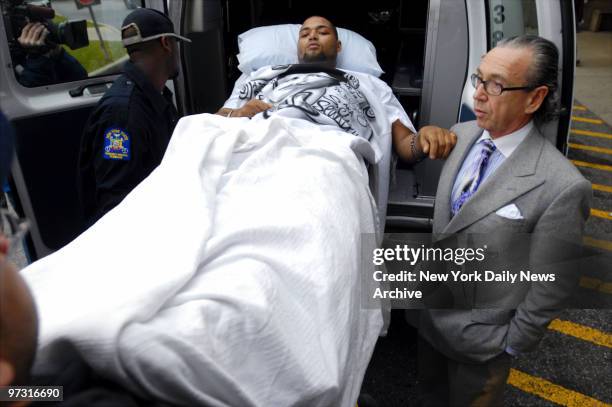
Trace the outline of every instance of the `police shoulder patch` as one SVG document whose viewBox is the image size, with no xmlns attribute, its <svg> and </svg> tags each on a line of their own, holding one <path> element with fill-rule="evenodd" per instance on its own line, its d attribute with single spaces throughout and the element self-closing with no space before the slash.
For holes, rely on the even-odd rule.
<svg viewBox="0 0 612 407">
<path fill-rule="evenodd" d="M 131 138 L 129 134 L 125 129 L 118 127 L 110 127 L 104 133 L 104 139 L 103 158 L 109 160 L 130 160 L 131 155 L 130 150 L 130 144 Z"/>
</svg>

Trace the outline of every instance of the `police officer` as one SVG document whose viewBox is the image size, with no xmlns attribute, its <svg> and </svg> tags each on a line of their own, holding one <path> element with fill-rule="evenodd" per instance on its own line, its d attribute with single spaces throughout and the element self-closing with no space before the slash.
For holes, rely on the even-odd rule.
<svg viewBox="0 0 612 407">
<path fill-rule="evenodd" d="M 129 14 L 125 19 L 121 30 L 123 43 L 129 55 L 129 60 L 124 66 L 123 73 L 101 99 L 90 116 L 82 137 L 79 161 L 79 190 L 86 226 L 89 226 L 114 207 L 160 163 L 179 116 L 172 102 L 172 93 L 165 85 L 166 81 L 178 76 L 179 62 L 177 40 L 192 42 L 174 33 L 173 23 L 162 13 L 152 9 L 140 8 Z"/>
</svg>

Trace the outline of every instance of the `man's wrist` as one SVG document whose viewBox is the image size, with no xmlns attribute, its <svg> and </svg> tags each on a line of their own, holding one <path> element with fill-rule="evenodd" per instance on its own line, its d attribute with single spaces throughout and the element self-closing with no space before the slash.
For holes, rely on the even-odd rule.
<svg viewBox="0 0 612 407">
<path fill-rule="evenodd" d="M 422 161 L 426 156 L 423 151 L 422 151 L 418 145 L 418 140 L 419 134 L 418 132 L 413 134 L 412 135 L 410 142 L 410 149 L 412 154 L 413 160 L 413 162 L 417 163 Z"/>
<path fill-rule="evenodd" d="M 238 109 L 234 109 L 225 107 L 222 107 L 216 114 L 226 117 L 238 117 Z"/>
</svg>

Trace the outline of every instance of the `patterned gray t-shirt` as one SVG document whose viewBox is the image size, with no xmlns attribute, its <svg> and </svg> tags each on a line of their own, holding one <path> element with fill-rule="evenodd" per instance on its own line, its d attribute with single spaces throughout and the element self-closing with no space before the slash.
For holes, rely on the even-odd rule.
<svg viewBox="0 0 612 407">
<path fill-rule="evenodd" d="M 268 118 L 271 114 L 280 113 L 286 117 L 301 118 L 322 125 L 328 125 L 337 126 L 342 130 L 370 141 L 373 136 L 373 130 L 371 122 L 377 120 L 368 101 L 360 89 L 360 81 L 352 74 L 334 69 L 315 68 L 311 65 L 285 65 L 264 68 L 260 70 L 247 81 L 241 85 L 237 98 L 245 103 L 252 99 L 260 99 L 275 106 L 264 113 L 264 117 Z"/>
<path fill-rule="evenodd" d="M 265 66 L 249 75 L 243 74 L 236 83 L 229 99 L 224 103 L 224 107 L 233 109 L 240 108 L 250 100 L 256 98 L 272 104 L 273 108 L 257 115 L 252 119 L 265 119 L 273 115 L 302 119 L 320 126 L 343 130 L 346 134 L 356 135 L 352 149 L 370 164 L 370 187 L 378 205 L 381 231 L 384 225 L 391 167 L 391 124 L 398 120 L 414 132 L 416 131 L 406 113 L 388 85 L 372 75 L 356 72 L 322 68 L 312 65 Z M 362 148 L 365 143 L 372 148 Z"/>
</svg>

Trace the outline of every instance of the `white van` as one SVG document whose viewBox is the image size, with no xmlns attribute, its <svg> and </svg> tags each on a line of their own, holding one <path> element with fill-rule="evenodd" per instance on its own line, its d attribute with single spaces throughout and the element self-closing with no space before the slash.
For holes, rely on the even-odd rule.
<svg viewBox="0 0 612 407">
<path fill-rule="evenodd" d="M 524 33 L 537 34 L 554 42 L 560 50 L 560 70 L 561 114 L 558 120 L 548 125 L 542 132 L 565 153 L 571 113 L 575 52 L 575 34 L 572 2 L 561 0 L 380 0 L 375 2 L 267 0 L 141 0 L 54 0 L 50 5 L 55 9 L 54 26 L 70 20 L 87 21 L 64 29 L 87 30 L 88 46 L 78 42 L 65 47 L 89 74 L 85 79 L 65 79 L 27 86 L 20 83 L 24 69 L 16 40 L 29 4 L 42 3 L 28 0 L 0 0 L 3 16 L 0 22 L 0 107 L 13 122 L 16 132 L 16 154 L 10 183 L 11 195 L 17 210 L 33 222 L 27 243 L 31 260 L 40 258 L 62 247 L 81 232 L 76 182 L 77 162 L 80 136 L 90 111 L 118 74 L 126 57 L 120 42 L 120 22 L 137 5 L 155 8 L 168 13 L 178 30 L 194 42 L 182 52 L 182 75 L 173 83 L 178 109 L 184 114 L 215 112 L 225 101 L 240 73 L 237 67 L 237 35 L 253 27 L 273 24 L 300 23 L 310 15 L 323 15 L 339 26 L 359 32 L 375 44 L 384 73 L 382 77 L 392 88 L 417 127 L 432 124 L 448 128 L 456 122 L 474 119 L 472 100 L 473 89 L 468 79 L 479 63 L 481 56 L 503 38 Z M 435 193 L 442 163 L 427 160 L 413 167 L 400 163 L 392 184 L 387 211 L 387 231 L 426 230 L 430 227 Z"/>
</svg>

